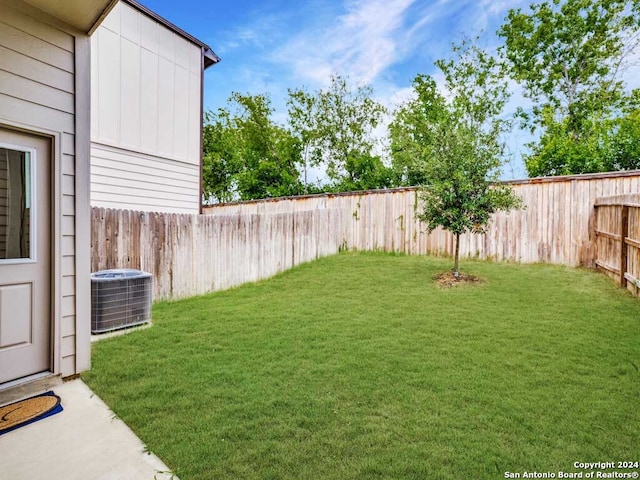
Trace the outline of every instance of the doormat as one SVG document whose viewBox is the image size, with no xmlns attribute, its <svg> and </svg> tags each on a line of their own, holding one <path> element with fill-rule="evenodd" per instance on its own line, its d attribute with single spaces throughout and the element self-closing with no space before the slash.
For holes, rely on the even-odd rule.
<svg viewBox="0 0 640 480">
<path fill-rule="evenodd" d="M 7 405 L 0 407 L 0 435 L 4 434 L 62 411 L 61 399 L 51 391 Z"/>
</svg>

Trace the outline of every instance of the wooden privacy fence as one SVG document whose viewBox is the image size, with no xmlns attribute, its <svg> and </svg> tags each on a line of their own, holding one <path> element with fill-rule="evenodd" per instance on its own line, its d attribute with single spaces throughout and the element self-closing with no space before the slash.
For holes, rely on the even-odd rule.
<svg viewBox="0 0 640 480">
<path fill-rule="evenodd" d="M 453 235 L 439 229 L 429 234 L 415 216 L 420 205 L 418 191 L 412 187 L 393 190 L 307 196 L 220 205 L 206 208 L 205 215 L 182 215 L 110 210 L 96 208 L 92 209 L 92 271 L 108 268 L 138 268 L 154 274 L 155 299 L 179 298 L 227 288 L 273 275 L 300 263 L 337 252 L 341 249 L 375 250 L 422 254 L 451 255 L 453 251 Z M 589 175 L 546 178 L 509 182 L 524 201 L 524 210 L 495 214 L 487 232 L 481 235 L 469 234 L 461 236 L 460 255 L 465 256 L 522 262 L 546 262 L 571 266 L 594 266 L 596 249 L 593 234 L 595 198 L 640 192 L 640 171 Z"/>
<path fill-rule="evenodd" d="M 627 288 L 638 297 L 640 286 L 640 194 L 597 198 L 595 202 L 595 215 L 596 219 L 594 231 L 597 256 L 595 264 L 618 282 L 621 287 Z"/>
<path fill-rule="evenodd" d="M 341 212 L 330 210 L 319 212 L 300 212 L 214 216 L 210 215 L 166 214 L 92 208 L 92 271 L 114 268 L 134 268 L 153 273 L 154 300 L 181 298 L 224 289 L 271 276 L 295 265 L 337 252 L 341 245 L 331 240 L 341 238 L 333 231 L 342 223 Z"/>
<path fill-rule="evenodd" d="M 590 225 L 593 221 L 594 201 L 598 197 L 636 193 L 640 191 L 640 171 L 541 178 L 507 182 L 523 200 L 524 209 L 494 215 L 490 226 L 485 234 L 467 234 L 462 236 L 460 252 L 462 256 L 514 261 L 523 263 L 546 262 L 571 266 L 594 266 L 595 253 L 590 236 Z M 417 190 L 411 188 L 345 194 L 321 195 L 264 200 L 221 205 L 205 208 L 205 214 L 228 215 L 267 214 L 281 212 L 323 211 L 327 209 L 336 209 L 344 213 L 344 222 L 340 230 L 346 247 L 351 249 L 392 251 L 410 254 L 453 254 L 453 235 L 439 229 L 427 235 L 425 226 L 414 218 L 419 205 Z"/>
</svg>

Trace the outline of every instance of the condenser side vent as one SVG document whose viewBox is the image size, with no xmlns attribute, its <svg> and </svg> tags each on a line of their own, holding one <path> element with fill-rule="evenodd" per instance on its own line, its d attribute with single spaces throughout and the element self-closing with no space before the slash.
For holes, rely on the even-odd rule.
<svg viewBox="0 0 640 480">
<path fill-rule="evenodd" d="M 139 325 L 150 322 L 151 318 L 152 290 L 152 274 L 138 270 L 128 269 L 116 269 L 96 272 L 91 275 L 91 329 L 92 333 L 102 333 L 118 329 Z"/>
</svg>

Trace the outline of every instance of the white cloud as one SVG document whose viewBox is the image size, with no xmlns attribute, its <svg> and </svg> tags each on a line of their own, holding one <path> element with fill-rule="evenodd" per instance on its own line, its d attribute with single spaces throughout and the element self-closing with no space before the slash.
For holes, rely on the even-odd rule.
<svg viewBox="0 0 640 480">
<path fill-rule="evenodd" d="M 389 95 L 386 101 L 382 100 L 388 107 L 393 108 L 397 106 L 401 105 L 416 98 L 415 90 L 411 87 L 405 87 L 398 89 Z"/>
<path fill-rule="evenodd" d="M 518 8 L 524 5 L 528 5 L 530 2 L 527 0 L 482 0 L 480 3 L 480 7 L 490 16 L 506 15 L 509 10 Z"/>
<path fill-rule="evenodd" d="M 293 68 L 295 76 L 324 84 L 333 73 L 349 76 L 354 81 L 361 84 L 370 83 L 382 72 L 397 60 L 398 52 L 403 51 L 403 45 L 399 42 L 407 10 L 415 0 L 356 0 L 345 4 L 346 12 L 335 19 L 335 24 L 325 29 L 318 27 L 306 31 L 293 39 L 274 54 L 274 59 L 279 62 L 288 64 Z"/>
<path fill-rule="evenodd" d="M 220 33 L 220 37 L 215 43 L 215 50 L 220 53 L 234 55 L 236 51 L 247 48 L 253 50 L 259 50 L 280 41 L 288 20 L 287 16 L 280 13 L 269 13 L 256 10 L 253 14 L 254 18 L 247 22 Z"/>
</svg>

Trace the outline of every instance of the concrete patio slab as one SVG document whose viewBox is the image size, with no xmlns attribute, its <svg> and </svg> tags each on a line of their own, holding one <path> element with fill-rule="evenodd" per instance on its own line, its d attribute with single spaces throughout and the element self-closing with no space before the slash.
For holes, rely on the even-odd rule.
<svg viewBox="0 0 640 480">
<path fill-rule="evenodd" d="M 2 478 L 21 480 L 49 479 L 82 480 L 176 480 L 164 463 L 155 455 L 148 453 L 140 440 L 81 380 L 73 380 L 54 387 L 53 391 L 60 397 L 64 410 L 60 413 L 0 436 L 0 470 Z"/>
</svg>

